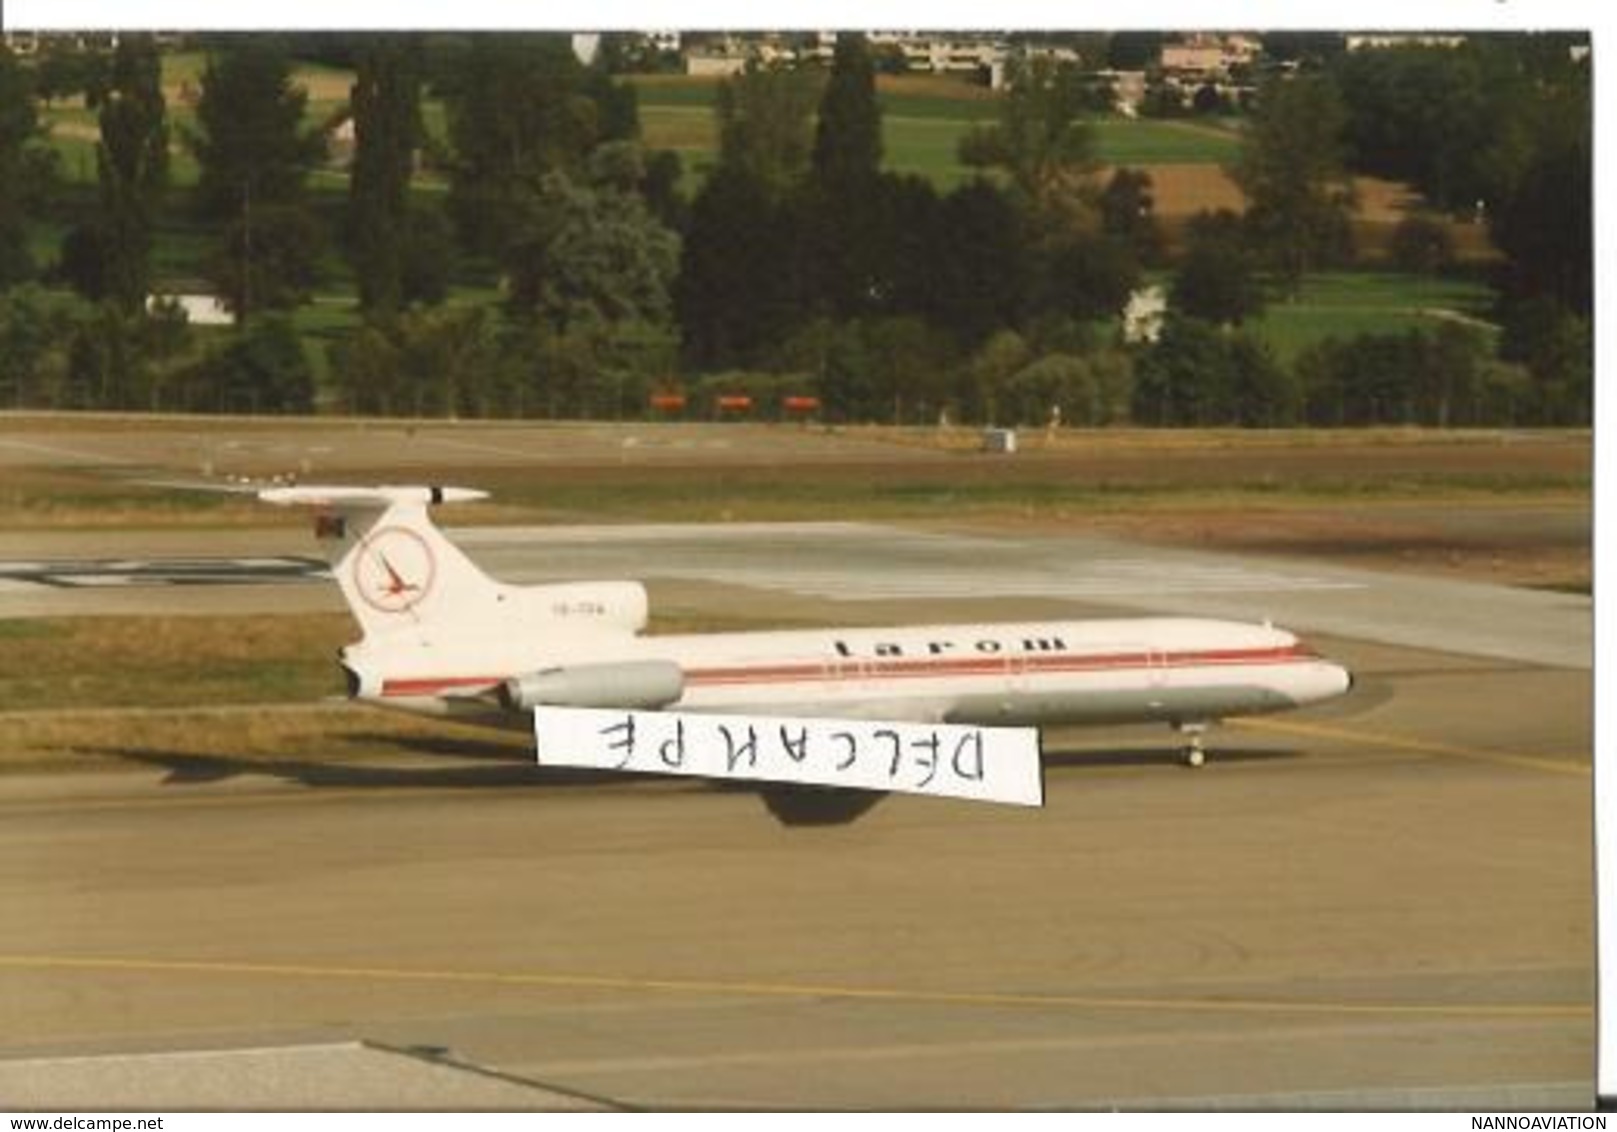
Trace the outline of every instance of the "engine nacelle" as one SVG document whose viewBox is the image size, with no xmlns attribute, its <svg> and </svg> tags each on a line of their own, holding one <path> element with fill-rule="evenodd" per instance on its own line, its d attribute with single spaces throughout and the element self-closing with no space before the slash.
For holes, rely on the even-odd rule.
<svg viewBox="0 0 1617 1132">
<path fill-rule="evenodd" d="M 509 710 L 526 711 L 538 706 L 652 709 L 664 707 L 678 700 L 683 694 L 683 671 L 676 662 L 664 660 L 645 660 L 576 665 L 536 671 L 507 679 L 499 688 L 500 702 Z"/>
<path fill-rule="evenodd" d="M 639 582 L 608 582 L 561 583 L 529 587 L 523 591 L 523 598 L 538 616 L 582 629 L 612 629 L 634 634 L 646 629 L 649 613 L 649 600 L 646 590 Z"/>
</svg>

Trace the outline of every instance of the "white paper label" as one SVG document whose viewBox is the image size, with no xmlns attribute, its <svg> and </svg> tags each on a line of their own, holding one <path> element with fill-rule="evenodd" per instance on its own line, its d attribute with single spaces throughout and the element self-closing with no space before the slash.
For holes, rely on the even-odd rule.
<svg viewBox="0 0 1617 1132">
<path fill-rule="evenodd" d="M 899 792 L 1030 806 L 1043 805 L 1039 734 L 1036 728 L 986 727 L 841 719 L 730 715 L 586 708 L 540 707 L 533 710 L 538 761 L 544 765 L 698 776 L 720 779 L 811 784 Z"/>
</svg>

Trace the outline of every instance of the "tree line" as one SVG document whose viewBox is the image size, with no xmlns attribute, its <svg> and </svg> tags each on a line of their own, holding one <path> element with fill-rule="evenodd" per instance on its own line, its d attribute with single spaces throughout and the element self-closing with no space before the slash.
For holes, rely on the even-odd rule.
<svg viewBox="0 0 1617 1132">
<path fill-rule="evenodd" d="M 839 35 L 829 68 L 750 67 L 717 90 L 718 156 L 689 199 L 679 155 L 642 145 L 635 91 L 602 64 L 582 64 L 562 35 L 228 37 L 211 41 L 189 125 L 169 121 L 156 43 L 127 34 L 75 79 L 97 121 L 95 198 L 76 210 L 54 247 L 42 242 L 57 174 L 39 122 L 42 72 L 0 50 L 0 405 L 440 415 L 640 416 L 655 391 L 747 389 L 766 410 L 792 395 L 814 395 L 830 420 L 1197 424 L 1586 422 L 1592 400 L 1589 73 L 1560 37 L 1474 37 L 1463 46 L 1306 53 L 1304 67 L 1267 79 L 1250 106 L 1232 175 L 1247 200 L 1243 213 L 1203 213 L 1170 238 L 1155 216 L 1148 173 L 1097 166 L 1094 83 L 1075 66 L 1032 53 L 1013 58 L 996 119 L 962 138 L 959 158 L 978 175 L 951 191 L 885 168 L 875 54 L 861 35 Z M 1283 364 L 1247 326 L 1267 302 L 1286 303 L 1311 273 L 1353 262 L 1353 172 L 1407 179 L 1434 210 L 1399 226 L 1392 254 L 1406 270 L 1438 273 L 1451 264 L 1440 214 L 1476 213 L 1500 248 L 1498 334 L 1457 323 L 1421 331 L 1329 340 Z M 204 334 L 151 294 L 164 218 L 178 213 L 206 240 L 202 280 L 236 315 L 232 332 Z M 311 128 L 293 61 L 313 56 L 351 70 L 352 158 L 342 207 L 308 187 L 337 123 Z M 1117 316 L 1148 278 L 1166 282 L 1168 322 L 1153 343 L 1123 342 Z M 351 276 L 359 324 L 317 336 L 300 329 L 318 287 Z M 173 152 L 195 159 L 198 183 L 183 195 L 169 183 Z M 444 109 L 441 133 L 425 129 L 429 94 Z M 498 281 L 473 300 L 455 292 L 469 279 Z"/>
</svg>

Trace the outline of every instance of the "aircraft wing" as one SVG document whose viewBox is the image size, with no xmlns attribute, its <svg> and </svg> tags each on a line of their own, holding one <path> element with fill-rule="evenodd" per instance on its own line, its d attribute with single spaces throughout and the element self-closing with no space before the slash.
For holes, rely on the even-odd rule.
<svg viewBox="0 0 1617 1132">
<path fill-rule="evenodd" d="M 887 700 L 874 698 L 869 700 L 850 702 L 842 699 L 825 702 L 798 700 L 780 704 L 760 703 L 721 709 L 711 709 L 699 706 L 681 707 L 677 710 L 685 714 L 810 716 L 847 719 L 857 721 L 885 721 L 924 724 L 936 724 L 945 722 L 954 705 L 949 699 L 927 700 Z"/>
</svg>

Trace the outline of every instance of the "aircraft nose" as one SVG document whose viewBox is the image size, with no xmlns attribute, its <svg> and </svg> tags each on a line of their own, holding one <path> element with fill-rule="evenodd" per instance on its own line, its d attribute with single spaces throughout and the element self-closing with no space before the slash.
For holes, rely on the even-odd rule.
<svg viewBox="0 0 1617 1132">
<path fill-rule="evenodd" d="M 1327 661 L 1316 663 L 1306 681 L 1306 687 L 1299 703 L 1311 703 L 1334 699 L 1347 693 L 1352 689 L 1354 682 L 1353 674 L 1343 666 Z"/>
<path fill-rule="evenodd" d="M 1351 671 L 1340 665 L 1329 664 L 1329 674 L 1326 680 L 1327 688 L 1326 694 L 1321 698 L 1330 699 L 1347 694 L 1352 690 L 1354 683 L 1354 677 Z"/>
</svg>

